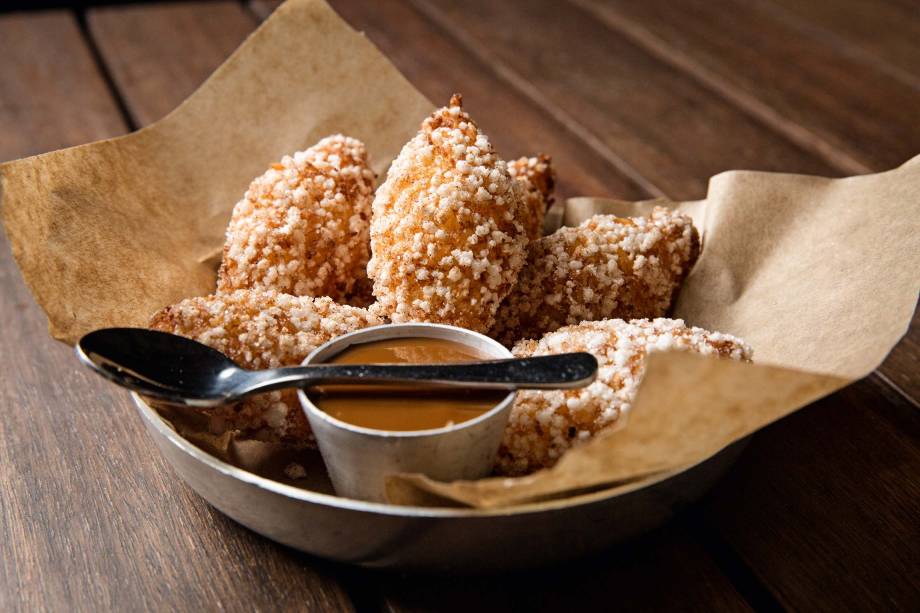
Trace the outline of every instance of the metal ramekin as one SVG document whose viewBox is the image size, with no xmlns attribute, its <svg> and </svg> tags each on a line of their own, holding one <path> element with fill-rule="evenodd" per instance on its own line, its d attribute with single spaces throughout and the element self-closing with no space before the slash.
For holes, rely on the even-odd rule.
<svg viewBox="0 0 920 613">
<path fill-rule="evenodd" d="M 480 478 L 489 475 L 517 392 L 510 392 L 492 409 L 474 419 L 441 428 L 415 431 L 387 431 L 356 426 L 337 419 L 319 409 L 302 389 L 298 394 L 337 494 L 349 498 L 380 502 L 386 502 L 385 489 L 387 476 L 402 473 L 421 473 L 441 481 Z M 304 360 L 303 365 L 322 363 L 352 346 L 382 340 L 398 338 L 433 338 L 457 342 L 477 350 L 488 359 L 513 358 L 510 351 L 498 342 L 481 334 L 465 329 L 446 325 L 425 323 L 377 325 L 335 338 L 316 349 Z"/>
</svg>

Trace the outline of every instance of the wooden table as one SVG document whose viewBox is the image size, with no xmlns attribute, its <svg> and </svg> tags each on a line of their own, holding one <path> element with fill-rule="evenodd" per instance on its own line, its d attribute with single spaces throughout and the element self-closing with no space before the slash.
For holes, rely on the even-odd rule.
<svg viewBox="0 0 920 613">
<path fill-rule="evenodd" d="M 4 244 L 0 264 L 0 412 L 0 610 L 90 610 L 453 609 L 523 609 L 776 610 L 920 610 L 920 332 L 916 325 L 875 374 L 758 433 L 733 471 L 709 496 L 667 527 L 597 557 L 557 568 L 498 578 L 424 580 L 333 565 L 275 545 L 224 518 L 172 476 L 135 418 L 127 396 L 78 368 L 70 349 L 51 340 Z M 558 163 L 561 196 L 608 195 L 632 200 L 660 194 L 682 199 L 703 197 L 708 176 L 729 168 L 748 168 L 841 176 L 889 169 L 920 153 L 920 16 L 915 0 L 706 0 L 436 1 L 386 2 L 375 8 L 357 0 L 335 0 L 336 9 L 381 48 L 425 95 L 441 102 L 457 90 L 506 157 L 546 150 Z M 217 1 L 0 14 L 0 161 L 129 132 L 163 116 L 194 90 L 272 9 L 272 3 Z"/>
</svg>

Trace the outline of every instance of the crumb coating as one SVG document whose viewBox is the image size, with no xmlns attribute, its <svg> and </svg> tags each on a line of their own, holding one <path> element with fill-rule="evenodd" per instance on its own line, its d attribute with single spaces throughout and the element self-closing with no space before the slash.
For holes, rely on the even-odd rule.
<svg viewBox="0 0 920 613">
<path fill-rule="evenodd" d="M 418 134 L 403 147 L 374 198 L 371 234 L 372 256 L 368 268 L 380 309 L 395 322 L 423 321 L 451 324 L 482 332 L 492 327 L 496 308 L 513 288 L 525 256 L 526 234 L 517 218 L 521 207 L 521 186 L 510 177 L 505 162 L 497 157 L 488 139 L 462 109 L 460 95 L 453 96 L 449 106 L 437 110 L 424 121 Z"/>
<path fill-rule="evenodd" d="M 339 135 L 333 135 L 323 139 L 309 149 L 285 157 L 252 182 L 242 200 L 236 204 L 227 231 L 222 264 L 218 279 L 218 293 L 241 289 L 273 290 L 299 296 L 329 296 L 341 302 L 351 291 L 356 279 L 363 276 L 369 256 L 370 215 L 375 175 L 369 167 L 366 148 L 359 140 Z"/>
<path fill-rule="evenodd" d="M 543 236 L 543 231 L 545 214 L 553 202 L 553 195 L 556 179 L 550 156 L 543 154 L 536 157 L 523 157 L 507 163 L 509 174 L 516 180 L 520 182 L 523 188 L 522 201 L 522 210 L 520 219 L 529 240 L 535 240 Z"/>
<path fill-rule="evenodd" d="M 497 474 L 513 476 L 522 475 L 553 465 L 565 451 L 589 439 L 599 431 L 615 427 L 622 416 L 628 412 L 634 400 L 645 370 L 646 358 L 649 352 L 677 349 L 750 362 L 753 350 L 742 340 L 730 335 L 686 326 L 682 320 L 660 318 L 627 321 L 616 319 L 584 323 L 566 327 L 545 335 L 542 339 L 521 341 L 512 350 L 516 356 L 523 357 L 582 351 L 591 352 L 599 362 L 598 378 L 588 387 L 573 390 L 521 391 L 513 407 L 496 464 Z"/>
<path fill-rule="evenodd" d="M 151 328 L 192 338 L 222 352 L 239 365 L 248 369 L 261 369 L 299 365 L 315 348 L 337 336 L 363 328 L 384 323 L 363 309 L 336 304 L 329 298 L 299 297 L 273 291 L 237 290 L 229 293 L 185 299 L 154 314 L 150 324 Z M 312 442 L 312 435 L 294 390 L 283 390 L 256 395 L 234 405 L 207 409 L 213 432 L 220 433 L 229 430 L 239 430 L 256 439 L 301 444 Z"/>
<path fill-rule="evenodd" d="M 657 206 L 649 217 L 621 218 L 610 215 L 596 215 L 578 226 L 561 228 L 552 234 L 530 243 L 527 262 L 520 275 L 518 284 L 500 308 L 491 335 L 508 346 L 522 338 L 535 338 L 566 325 L 608 318 L 632 319 L 662 317 L 671 305 L 680 284 L 698 256 L 700 239 L 688 215 Z"/>
</svg>

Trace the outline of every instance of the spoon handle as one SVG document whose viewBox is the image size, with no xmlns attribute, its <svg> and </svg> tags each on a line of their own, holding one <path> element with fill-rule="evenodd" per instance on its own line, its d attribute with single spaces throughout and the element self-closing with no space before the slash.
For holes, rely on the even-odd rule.
<svg viewBox="0 0 920 613">
<path fill-rule="evenodd" d="M 272 369 L 254 373 L 243 390 L 238 390 L 239 395 L 296 387 L 308 387 L 321 384 L 397 384 L 414 383 L 426 386 L 508 390 L 523 389 L 561 389 L 583 387 L 595 380 L 598 366 L 597 361 L 590 353 L 579 352 L 526 358 L 497 360 L 483 362 L 416 365 L 388 364 L 355 365 L 347 364 L 323 364 Z"/>
</svg>

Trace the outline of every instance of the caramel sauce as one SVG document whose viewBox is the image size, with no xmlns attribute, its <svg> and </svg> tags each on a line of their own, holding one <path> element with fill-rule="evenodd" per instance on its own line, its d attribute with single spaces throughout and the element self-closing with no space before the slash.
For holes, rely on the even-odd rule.
<svg viewBox="0 0 920 613">
<path fill-rule="evenodd" d="M 507 394 L 501 391 L 456 388 L 450 389 L 428 389 L 420 387 L 374 385 L 336 385 L 315 387 L 309 394 L 311 401 L 321 410 L 341 421 L 361 427 L 393 431 L 413 431 L 439 428 L 476 418 L 496 406 Z M 405 363 L 422 364 L 468 362 L 488 359 L 492 357 L 462 343 L 432 338 L 398 338 L 373 341 L 350 347 L 326 362 L 342 364 Z"/>
</svg>

